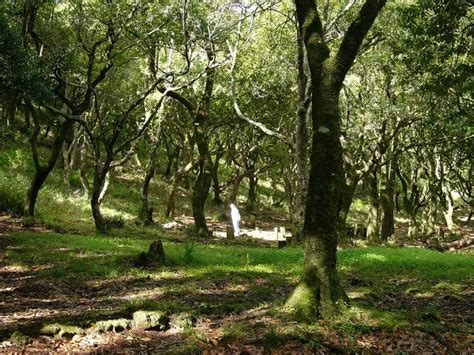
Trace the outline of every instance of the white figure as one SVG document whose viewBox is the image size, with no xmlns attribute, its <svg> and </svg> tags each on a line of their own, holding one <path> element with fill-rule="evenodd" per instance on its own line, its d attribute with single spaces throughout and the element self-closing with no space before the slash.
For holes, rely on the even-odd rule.
<svg viewBox="0 0 474 355">
<path fill-rule="evenodd" d="M 234 234 L 235 237 L 238 237 L 240 233 L 239 223 L 241 219 L 241 217 L 239 211 L 235 205 L 234 204 L 230 204 L 231 212 L 231 217 L 233 226 Z"/>
</svg>

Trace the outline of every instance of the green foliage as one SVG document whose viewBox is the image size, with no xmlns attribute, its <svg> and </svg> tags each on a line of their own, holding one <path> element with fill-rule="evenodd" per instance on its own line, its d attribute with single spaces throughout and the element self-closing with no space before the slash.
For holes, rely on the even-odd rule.
<svg viewBox="0 0 474 355">
<path fill-rule="evenodd" d="M 184 254 L 183 256 L 185 263 L 189 264 L 193 262 L 195 252 L 198 245 L 198 244 L 191 242 L 187 241 L 184 245 Z"/>
</svg>

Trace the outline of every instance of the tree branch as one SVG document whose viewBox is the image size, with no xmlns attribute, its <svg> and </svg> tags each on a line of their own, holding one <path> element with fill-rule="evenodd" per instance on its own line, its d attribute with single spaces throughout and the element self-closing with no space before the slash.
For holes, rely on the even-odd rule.
<svg viewBox="0 0 474 355">
<path fill-rule="evenodd" d="M 333 77 L 333 87 L 336 92 L 339 92 L 345 77 L 352 65 L 362 44 L 363 40 L 371 27 L 381 9 L 385 4 L 387 0 L 366 0 L 357 17 L 351 24 L 348 29 L 339 48 L 339 50 L 335 58 Z"/>
</svg>

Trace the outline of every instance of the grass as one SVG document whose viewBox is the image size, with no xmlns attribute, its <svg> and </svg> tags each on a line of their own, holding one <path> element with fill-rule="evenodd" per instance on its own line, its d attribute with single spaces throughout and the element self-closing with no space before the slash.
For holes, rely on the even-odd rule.
<svg viewBox="0 0 474 355">
<path fill-rule="evenodd" d="M 142 270 L 133 266 L 133 261 L 141 251 L 147 250 L 150 240 L 132 237 L 86 236 L 51 233 L 20 232 L 4 238 L 10 246 L 4 255 L 3 262 L 27 270 L 36 269 L 35 280 L 46 280 L 61 285 L 72 283 L 79 287 L 84 287 L 92 282 L 105 284 L 130 280 L 137 292 L 129 301 L 121 301 L 119 308 L 125 310 L 164 308 L 191 311 L 203 314 L 238 312 L 254 307 L 259 303 L 279 307 L 286 294 L 276 294 L 275 290 L 282 288 L 288 292 L 302 271 L 302 251 L 298 246 L 281 249 L 203 244 L 193 244 L 191 258 L 188 244 L 165 241 L 166 265 L 156 270 Z M 459 290 L 474 281 L 474 259 L 470 256 L 442 253 L 428 250 L 411 248 L 371 248 L 367 249 L 348 249 L 338 252 L 339 266 L 346 289 L 363 296 L 353 302 L 353 306 L 339 323 L 339 328 L 351 332 L 365 329 L 362 324 L 389 326 L 409 326 L 413 318 L 430 321 L 437 321 L 436 309 L 421 309 L 418 313 L 405 310 L 382 310 L 379 306 L 388 292 L 398 292 L 404 297 L 431 296 L 438 294 L 458 294 Z M 147 290 L 147 279 L 153 280 L 158 285 L 156 291 L 168 295 L 165 303 L 161 298 L 158 302 L 153 293 L 148 299 L 145 291 L 141 296 L 140 289 Z M 219 292 L 237 295 L 229 304 L 226 297 L 219 299 Z M 201 296 L 200 292 L 208 289 L 215 294 L 216 298 Z M 359 279 L 362 285 L 350 285 L 354 278 Z M 194 306 L 189 303 L 190 299 L 198 303 Z"/>
</svg>

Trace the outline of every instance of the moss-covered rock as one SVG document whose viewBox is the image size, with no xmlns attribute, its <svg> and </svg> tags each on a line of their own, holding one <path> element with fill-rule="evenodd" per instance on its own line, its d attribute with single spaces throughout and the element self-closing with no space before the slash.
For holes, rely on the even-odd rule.
<svg viewBox="0 0 474 355">
<path fill-rule="evenodd" d="M 189 329 L 195 326 L 197 320 L 196 317 L 188 313 L 184 312 L 178 314 L 174 314 L 170 316 L 170 327 L 173 329 L 182 330 Z"/>
<path fill-rule="evenodd" d="M 40 332 L 43 334 L 53 336 L 59 338 L 63 337 L 65 338 L 72 339 L 76 335 L 80 335 L 85 334 L 85 330 L 82 328 L 77 326 L 67 325 L 56 323 L 51 324 L 47 324 L 42 327 Z"/>
<path fill-rule="evenodd" d="M 138 311 L 133 313 L 133 321 L 132 323 L 133 327 L 148 330 L 158 330 L 160 331 L 169 329 L 170 325 L 170 321 L 169 317 L 165 312 L 157 311 Z"/>
<path fill-rule="evenodd" d="M 93 331 L 100 332 L 104 332 L 113 331 L 117 333 L 131 328 L 131 320 L 123 318 L 119 318 L 121 319 L 115 319 L 109 320 L 99 321 L 93 324 L 91 328 Z"/>
</svg>

